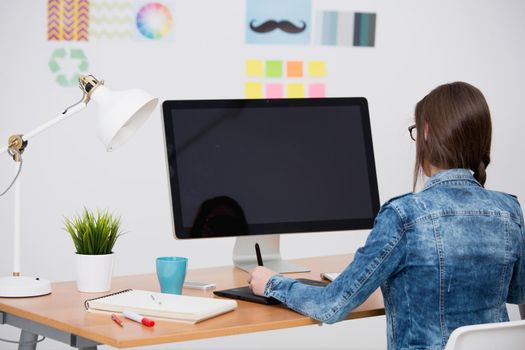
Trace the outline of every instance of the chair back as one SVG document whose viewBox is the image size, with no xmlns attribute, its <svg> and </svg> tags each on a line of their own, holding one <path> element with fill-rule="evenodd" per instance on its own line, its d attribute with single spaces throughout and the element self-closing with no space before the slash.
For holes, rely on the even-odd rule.
<svg viewBox="0 0 525 350">
<path fill-rule="evenodd" d="M 521 350 L 525 349 L 525 320 L 516 321 L 475 325 L 459 327 L 453 331 L 444 350 Z"/>
</svg>

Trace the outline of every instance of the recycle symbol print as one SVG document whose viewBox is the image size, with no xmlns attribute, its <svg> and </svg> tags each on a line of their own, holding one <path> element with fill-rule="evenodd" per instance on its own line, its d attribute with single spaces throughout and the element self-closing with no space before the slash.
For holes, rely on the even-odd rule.
<svg viewBox="0 0 525 350">
<path fill-rule="evenodd" d="M 48 64 L 52 73 L 56 75 L 56 80 L 59 85 L 65 87 L 78 86 L 81 73 L 87 72 L 89 65 L 85 53 L 80 49 L 70 49 L 69 52 L 64 48 L 59 48 L 54 50 Z"/>
</svg>

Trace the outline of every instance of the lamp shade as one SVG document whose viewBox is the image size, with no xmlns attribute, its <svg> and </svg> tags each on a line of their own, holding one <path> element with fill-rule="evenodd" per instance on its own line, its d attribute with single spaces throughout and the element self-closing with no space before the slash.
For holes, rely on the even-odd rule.
<svg viewBox="0 0 525 350">
<path fill-rule="evenodd" d="M 99 113 L 98 136 L 104 144 L 107 151 L 111 151 L 117 148 L 124 143 L 137 131 L 148 118 L 158 103 L 158 99 L 139 89 L 135 89 L 122 91 L 112 91 L 103 85 L 99 85 L 92 93 L 91 98 L 99 107 Z"/>
</svg>

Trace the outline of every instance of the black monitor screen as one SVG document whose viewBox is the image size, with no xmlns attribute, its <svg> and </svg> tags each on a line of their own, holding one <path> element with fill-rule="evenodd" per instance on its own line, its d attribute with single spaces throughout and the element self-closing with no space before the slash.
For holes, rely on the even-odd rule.
<svg viewBox="0 0 525 350">
<path fill-rule="evenodd" d="M 190 238 L 343 230 L 371 228 L 379 207 L 379 202 L 367 103 L 365 98 L 325 98 L 312 99 L 165 101 L 163 105 L 164 125 L 175 230 L 177 238 Z"/>
</svg>

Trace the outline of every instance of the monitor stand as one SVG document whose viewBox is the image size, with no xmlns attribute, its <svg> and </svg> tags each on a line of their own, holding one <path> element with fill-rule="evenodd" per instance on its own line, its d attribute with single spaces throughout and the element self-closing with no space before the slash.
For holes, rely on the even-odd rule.
<svg viewBox="0 0 525 350">
<path fill-rule="evenodd" d="M 264 266 L 272 270 L 280 273 L 309 272 L 310 269 L 282 260 L 280 253 L 280 235 L 274 235 L 237 236 L 233 252 L 233 261 L 235 266 L 245 271 L 250 272 L 253 268 L 257 266 L 257 262 L 255 250 L 255 243 L 258 243 L 260 248 Z"/>
</svg>

